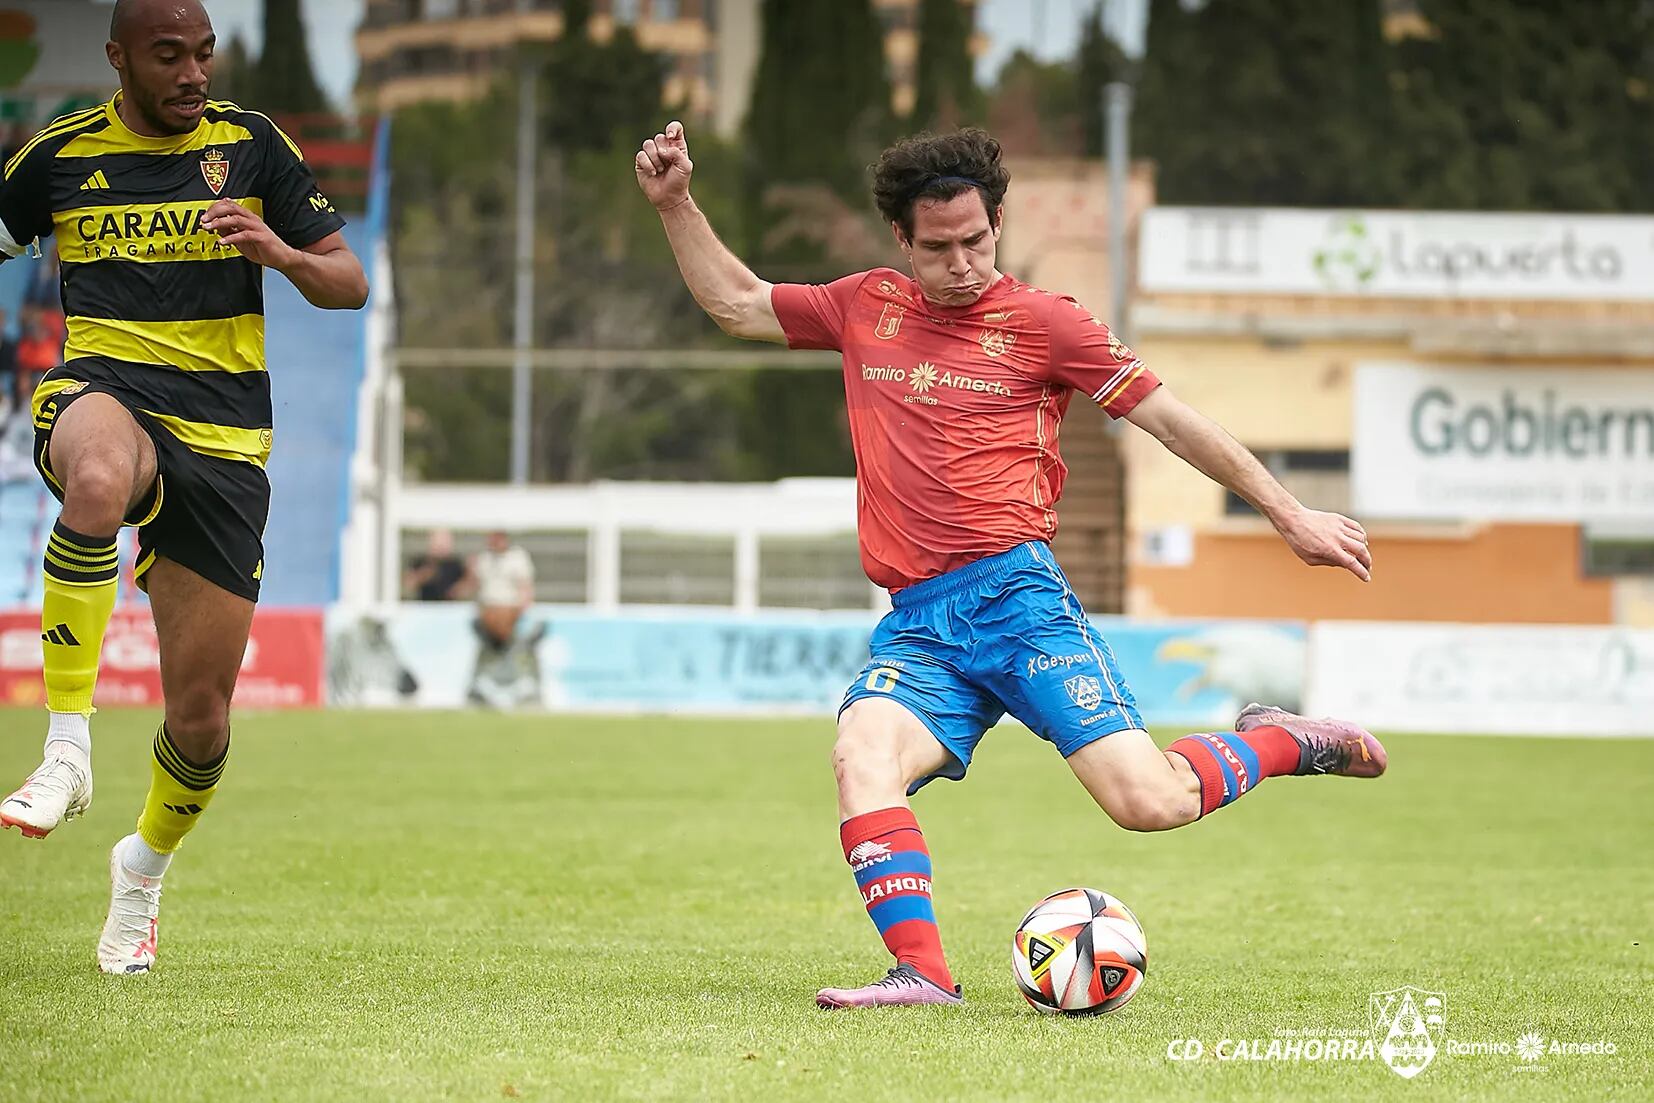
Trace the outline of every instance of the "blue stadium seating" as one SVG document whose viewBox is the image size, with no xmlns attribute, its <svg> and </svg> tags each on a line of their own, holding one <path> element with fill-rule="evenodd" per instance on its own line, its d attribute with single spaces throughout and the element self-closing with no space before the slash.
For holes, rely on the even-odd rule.
<svg viewBox="0 0 1654 1103">
<path fill-rule="evenodd" d="M 272 486 L 272 507 L 266 534 L 266 565 L 260 601 L 272 605 L 324 605 L 338 598 L 340 534 L 347 517 L 349 467 L 355 444 L 358 390 L 362 379 L 366 314 L 358 311 L 323 311 L 309 305 L 292 285 L 278 275 L 266 277 L 266 347 L 273 391 L 275 442 L 268 470 Z M 371 263 L 371 237 L 365 219 L 346 226 L 346 239 L 364 264 Z"/>
</svg>

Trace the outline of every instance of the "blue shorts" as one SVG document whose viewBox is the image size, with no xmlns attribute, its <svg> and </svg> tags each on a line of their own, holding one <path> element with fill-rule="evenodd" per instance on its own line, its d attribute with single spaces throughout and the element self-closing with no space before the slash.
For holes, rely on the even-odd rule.
<svg viewBox="0 0 1654 1103">
<path fill-rule="evenodd" d="M 961 780 L 984 733 L 1008 712 L 1066 756 L 1114 732 L 1144 727 L 1110 648 L 1091 624 L 1046 543 L 1028 542 L 894 593 L 893 608 L 877 625 L 870 643 L 872 658 L 846 693 L 840 711 L 864 697 L 894 698 L 922 721 L 955 760 L 948 767 L 911 785 L 910 793 L 937 777 Z"/>
</svg>

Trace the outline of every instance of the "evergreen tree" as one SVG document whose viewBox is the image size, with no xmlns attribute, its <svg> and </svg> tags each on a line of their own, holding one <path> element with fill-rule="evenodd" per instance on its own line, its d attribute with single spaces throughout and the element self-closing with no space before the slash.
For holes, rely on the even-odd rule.
<svg viewBox="0 0 1654 1103">
<path fill-rule="evenodd" d="M 263 51 L 254 68 L 256 75 L 247 97 L 256 101 L 247 105 L 264 112 L 308 113 L 330 111 L 330 106 L 314 75 L 309 54 L 300 0 L 263 0 Z"/>
<path fill-rule="evenodd" d="M 974 77 L 970 43 L 973 31 L 974 7 L 955 0 L 920 0 L 917 20 L 918 52 L 915 77 L 916 99 L 910 121 L 912 130 L 950 130 L 965 125 L 979 125 L 985 112 L 985 101 Z"/>
<path fill-rule="evenodd" d="M 1144 156 L 1156 162 L 1158 198 L 1163 202 L 1189 201 L 1179 193 L 1179 182 L 1190 178 L 1195 172 L 1189 129 L 1200 121 L 1188 117 L 1202 98 L 1194 86 L 1195 76 L 1206 68 L 1195 52 L 1201 43 L 1191 14 L 1185 11 L 1179 0 L 1150 0 L 1144 55 L 1140 67 L 1133 112 L 1132 137 L 1134 156 Z M 1082 89 L 1081 95 L 1099 95 L 1100 91 Z"/>
<path fill-rule="evenodd" d="M 256 77 L 255 69 L 256 59 L 252 58 L 243 36 L 239 32 L 232 35 L 228 43 L 216 53 L 213 78 L 210 93 L 214 98 L 244 104 L 251 104 L 257 101 L 255 85 Z"/>
<path fill-rule="evenodd" d="M 1078 118 L 1086 155 L 1099 157 L 1104 155 L 1104 89 L 1112 81 L 1128 79 L 1129 63 L 1124 54 L 1104 30 L 1100 4 L 1083 24 L 1076 56 L 1076 88 Z"/>
<path fill-rule="evenodd" d="M 546 49 L 542 72 L 543 132 L 546 142 L 568 152 L 608 150 L 621 134 L 628 143 L 664 127 L 662 96 L 667 64 L 664 57 L 643 49 L 630 26 L 617 26 L 606 41 L 598 43 L 590 35 L 591 0 L 569 0 L 564 6 L 564 33 Z"/>
<path fill-rule="evenodd" d="M 763 0 L 761 41 L 747 124 L 751 167 L 758 179 L 771 183 L 824 181 L 859 205 L 865 203 L 863 166 L 871 161 L 890 131 L 890 90 L 884 64 L 882 31 L 869 0 Z"/>
<path fill-rule="evenodd" d="M 1409 205 L 1463 208 L 1604 211 L 1654 209 L 1648 149 L 1654 125 L 1648 82 L 1650 33 L 1654 31 L 1654 14 L 1643 0 L 1598 0 L 1589 4 L 1553 4 L 1538 0 L 1481 0 L 1476 5 L 1422 0 L 1419 9 L 1434 33 L 1402 44 L 1398 71 L 1400 143 L 1407 179 Z"/>
<path fill-rule="evenodd" d="M 1142 91 L 1141 144 L 1159 163 L 1159 195 L 1162 201 L 1225 204 L 1346 205 L 1385 203 L 1393 193 L 1394 159 L 1388 157 L 1386 64 L 1378 0 L 1214 0 L 1198 10 L 1186 11 L 1174 0 L 1153 3 Z"/>
</svg>

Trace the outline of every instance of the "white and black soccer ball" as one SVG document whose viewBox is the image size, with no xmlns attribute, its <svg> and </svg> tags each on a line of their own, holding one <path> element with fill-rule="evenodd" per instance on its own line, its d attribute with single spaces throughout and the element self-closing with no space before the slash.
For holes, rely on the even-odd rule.
<svg viewBox="0 0 1654 1103">
<path fill-rule="evenodd" d="M 1089 888 L 1071 888 L 1056 892 L 1037 903 L 1022 920 L 1014 934 L 1012 952 L 1013 975 L 1019 991 L 1036 1010 L 1047 1014 L 1092 1015 L 1116 1011 L 1131 999 L 1142 985 L 1147 969 L 1146 937 L 1139 923 L 1126 904 L 1109 894 Z"/>
</svg>

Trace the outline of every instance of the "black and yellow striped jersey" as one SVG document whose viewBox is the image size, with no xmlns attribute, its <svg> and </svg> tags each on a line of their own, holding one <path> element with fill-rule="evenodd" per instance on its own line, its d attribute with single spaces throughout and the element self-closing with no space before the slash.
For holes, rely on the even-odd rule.
<svg viewBox="0 0 1654 1103">
<path fill-rule="evenodd" d="M 258 214 L 290 246 L 304 249 L 344 226 L 343 220 L 319 189 L 297 146 L 266 116 L 227 102 L 211 101 L 196 129 L 186 134 L 152 138 L 134 133 L 118 118 L 119 95 L 103 105 L 56 119 L 6 162 L 0 190 L 0 250 L 15 258 L 37 239 L 55 233 L 67 330 L 64 379 L 48 378 L 35 397 L 35 406 L 78 379 L 112 384 L 196 452 L 263 465 L 272 439 L 270 390 L 264 352 L 263 270 L 200 225 L 203 215 L 218 198 L 230 198 Z"/>
</svg>

